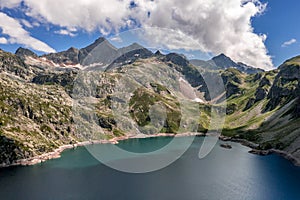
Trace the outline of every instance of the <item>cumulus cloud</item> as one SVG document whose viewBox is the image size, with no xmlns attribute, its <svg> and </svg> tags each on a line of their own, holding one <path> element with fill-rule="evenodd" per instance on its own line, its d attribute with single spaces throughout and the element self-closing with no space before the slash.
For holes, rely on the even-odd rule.
<svg viewBox="0 0 300 200">
<path fill-rule="evenodd" d="M 176 50 L 180 49 L 189 50 L 197 50 L 206 51 L 196 39 L 180 30 L 177 29 L 177 30 L 169 28 L 164 28 L 148 26 L 142 27 L 144 28 L 134 30 L 133 33 L 134 34 L 138 36 L 140 40 L 144 40 L 145 43 L 153 48 L 163 49 Z"/>
<path fill-rule="evenodd" d="M 282 47 L 286 47 L 291 45 L 297 42 L 297 40 L 296 39 L 292 39 L 288 41 L 287 41 L 282 44 Z"/>
<path fill-rule="evenodd" d="M 271 58 L 268 54 L 268 52 L 264 43 L 266 39 L 266 35 L 259 35 L 254 33 L 251 24 L 251 18 L 263 12 L 266 5 L 254 0 L 244 1 L 238 0 L 200 0 L 196 1 L 192 0 L 165 0 L 163 1 L 158 1 L 156 5 L 151 10 L 151 15 L 146 21 L 148 25 L 165 29 L 168 28 L 178 32 L 176 41 L 176 33 L 168 34 L 157 34 L 159 38 L 154 38 L 167 46 L 172 45 L 170 41 L 174 41 L 172 47 L 176 48 L 178 42 L 178 48 L 183 47 L 180 41 L 183 41 L 184 35 L 188 36 L 185 49 L 199 49 L 205 52 L 211 52 L 214 54 L 224 53 L 236 61 L 240 61 L 246 64 L 270 70 L 273 66 Z M 153 35 L 148 38 L 152 38 L 159 29 L 157 28 L 147 34 Z M 189 39 L 193 38 L 194 42 Z"/>
<path fill-rule="evenodd" d="M 9 38 L 5 41 L 4 39 L 1 39 L 7 43 L 14 43 L 23 44 L 27 47 L 29 47 L 36 50 L 44 52 L 55 52 L 55 50 L 39 40 L 30 36 L 30 34 L 24 29 L 23 28 L 19 21 L 8 16 L 7 14 L 0 12 L 0 27 L 2 30 L 2 34 L 9 36 L 7 37 Z"/>
<path fill-rule="evenodd" d="M 28 7 L 27 11 L 27 15 L 32 17 L 41 19 L 59 26 L 68 28 L 73 27 L 79 27 L 83 29 L 88 31 L 92 31 L 98 29 L 103 33 L 108 33 L 112 31 L 116 31 L 122 27 L 126 26 L 128 22 L 131 10 L 130 11 L 129 7 L 131 0 L 109 0 L 111 1 L 103 0 L 63 0 L 65 1 L 57 0 L 45 0 L 41 1 L 31 0 L 24 0 L 24 4 Z"/>
<path fill-rule="evenodd" d="M 266 35 L 262 34 L 255 34 L 251 22 L 251 18 L 263 13 L 267 5 L 262 3 L 258 0 L 171 0 L 157 0 L 153 1 L 145 0 L 134 0 L 134 7 L 132 5 L 133 0 L 112 0 L 108 1 L 104 0 L 45 0 L 41 1 L 31 0 L 23 0 L 26 10 L 26 15 L 38 20 L 41 23 L 49 23 L 60 26 L 64 30 L 68 30 L 73 27 L 85 30 L 89 32 L 98 30 L 105 35 L 127 28 L 141 27 L 150 31 L 145 33 L 145 37 L 152 43 L 157 43 L 165 46 L 171 49 L 185 49 L 198 50 L 215 54 L 224 53 L 236 61 L 240 61 L 246 64 L 266 69 L 274 68 L 272 62 L 265 45 Z M 4 1 L 0 1 L 0 5 L 5 7 Z M 14 0 L 15 5 L 19 0 Z M 150 29 L 148 27 L 157 27 Z M 11 2 L 9 6 L 13 5 Z"/>
</svg>

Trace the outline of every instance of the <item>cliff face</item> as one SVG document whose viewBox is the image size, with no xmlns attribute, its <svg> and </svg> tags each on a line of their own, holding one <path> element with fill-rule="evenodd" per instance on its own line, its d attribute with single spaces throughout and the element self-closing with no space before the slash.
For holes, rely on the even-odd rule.
<svg viewBox="0 0 300 200">
<path fill-rule="evenodd" d="M 29 67 L 17 56 L 13 54 L 0 50 L 0 73 L 6 73 L 17 76 L 24 79 L 28 79 L 28 77 L 33 75 L 33 74 Z"/>
<path fill-rule="evenodd" d="M 277 106 L 286 104 L 290 101 L 294 99 L 299 98 L 300 90 L 299 84 L 300 76 L 300 68 L 299 64 L 295 63 L 291 63 L 291 61 L 287 61 L 287 62 L 283 64 L 280 68 L 280 70 L 276 77 L 268 95 L 268 99 L 271 99 L 266 107 L 266 110 L 271 110 L 277 107 Z M 292 114 L 297 115 L 295 112 Z"/>
<path fill-rule="evenodd" d="M 53 150 L 61 145 L 69 143 L 76 139 L 73 129 L 72 124 L 71 100 L 62 87 L 58 86 L 41 86 L 26 82 L 21 79 L 17 79 L 8 75 L 0 74 L 0 91 L 1 95 L 0 100 L 0 120 L 0 134 L 2 138 L 1 142 L 5 147 L 1 154 L 6 155 L 12 155 L 14 158 L 27 157 L 36 155 Z M 4 156 L 2 161 L 7 162 L 11 162 L 10 156 Z"/>
<path fill-rule="evenodd" d="M 33 156 L 28 152 L 24 151 L 20 148 L 18 143 L 14 140 L 8 138 L 4 136 L 0 136 L 0 148 L 1 152 L 0 156 L 1 164 L 3 164 L 5 165 L 13 163 L 14 161 L 26 158 L 26 156 L 28 157 Z"/>
<path fill-rule="evenodd" d="M 167 55 L 159 53 L 153 54 L 137 44 L 121 49 L 115 49 L 105 40 L 98 39 L 94 44 L 80 50 L 72 48 L 64 52 L 39 57 L 28 50 L 20 49 L 16 55 L 0 51 L 0 164 L 10 164 L 17 160 L 38 155 L 52 151 L 62 145 L 93 139 L 107 139 L 133 133 L 128 131 L 133 123 L 138 125 L 137 132 L 154 134 L 158 132 L 177 133 L 180 126 L 186 126 L 194 121 L 195 116 L 186 116 L 182 113 L 182 109 L 178 97 L 184 97 L 188 101 L 196 103 L 200 110 L 200 117 L 197 123 L 198 131 L 205 132 L 210 129 L 211 109 L 220 111 L 226 103 L 226 121 L 224 125 L 223 135 L 253 141 L 259 144 L 259 148 L 264 149 L 274 148 L 285 151 L 300 159 L 300 90 L 299 84 L 300 74 L 298 57 L 286 61 L 279 69 L 267 72 L 260 71 L 256 73 L 244 73 L 235 68 L 230 68 L 233 63 L 226 58 L 228 68 L 224 70 L 208 70 L 200 69 L 190 63 L 184 56 L 172 53 Z M 102 58 L 109 52 L 114 54 L 115 61 L 109 61 L 106 66 L 109 70 L 93 73 L 88 77 L 79 78 L 84 72 L 96 72 L 98 68 L 90 65 Z M 205 81 L 210 80 L 214 84 L 221 84 L 212 79 L 216 73 L 220 74 L 221 80 L 224 84 L 226 92 L 217 90 L 210 93 Z M 81 59 L 87 56 L 102 42 L 106 43 L 92 52 L 101 55 L 95 60 L 89 59 L 88 66 L 71 67 L 76 64 L 82 64 Z M 157 121 L 159 129 L 151 124 L 151 107 L 158 105 L 156 112 L 163 114 L 155 117 L 159 119 L 166 114 L 164 123 Z M 140 85 L 133 91 L 127 93 L 131 95 L 127 103 L 114 95 L 126 91 L 133 85 Z M 127 104 L 128 115 L 118 115 L 115 105 Z M 171 76 L 175 82 L 166 84 L 159 79 Z M 146 75 L 155 72 L 160 75 L 155 79 L 147 80 Z M 91 97 L 81 101 L 79 95 L 90 91 Z M 177 82 L 181 83 L 177 92 L 168 87 Z M 96 113 L 91 113 L 90 108 L 85 106 L 86 102 L 90 104 Z M 127 86 L 128 81 L 123 82 L 129 77 L 133 81 L 131 86 Z M 98 132 L 89 133 L 91 126 Z M 92 92 L 88 89 L 90 84 L 94 85 Z M 118 52 L 125 52 L 123 56 L 119 56 Z M 181 118 L 186 120 L 186 124 L 182 123 Z M 187 107 L 193 113 L 194 108 Z"/>
<path fill-rule="evenodd" d="M 286 152 L 299 160 L 300 156 L 299 150 L 300 146 L 300 133 L 299 102 L 300 92 L 299 88 L 300 76 L 299 63 L 296 59 L 292 59 L 287 61 L 276 70 L 243 77 L 242 82 L 239 86 L 241 90 L 241 94 L 230 97 L 227 101 L 228 108 L 234 109 L 227 117 L 227 121 L 225 126 L 224 135 L 231 136 L 238 138 L 250 140 L 260 144 L 259 149 L 269 149 L 273 148 L 278 150 L 282 150 Z"/>
</svg>

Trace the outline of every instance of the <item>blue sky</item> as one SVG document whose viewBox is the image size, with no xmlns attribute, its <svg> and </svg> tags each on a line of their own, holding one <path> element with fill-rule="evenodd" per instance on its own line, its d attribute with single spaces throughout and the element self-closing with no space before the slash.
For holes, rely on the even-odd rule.
<svg viewBox="0 0 300 200">
<path fill-rule="evenodd" d="M 271 0 L 264 2 L 268 2 L 268 6 L 264 14 L 260 16 L 253 18 L 253 26 L 256 33 L 263 33 L 267 34 L 268 38 L 265 43 L 270 54 L 273 58 L 273 62 L 277 67 L 279 65 L 287 59 L 295 56 L 300 55 L 300 23 L 299 25 L 300 13 L 299 11 L 300 7 L 300 1 L 294 0 Z M 292 39 L 296 39 L 295 43 L 285 46 L 281 46 L 288 41 L 292 41 Z"/>
<path fill-rule="evenodd" d="M 120 47 L 134 42 L 138 42 L 145 46 L 160 49 L 166 52 L 171 51 L 185 53 L 188 58 L 210 59 L 211 57 L 220 53 L 224 53 L 236 60 L 261 68 L 270 69 L 272 59 L 273 66 L 277 66 L 287 59 L 300 54 L 300 27 L 297 22 L 300 17 L 300 1 L 294 0 L 261 0 L 259 4 L 254 0 L 247 0 L 244 6 L 240 0 L 187 0 L 184 5 L 181 0 L 149 1 L 144 0 L 128 1 L 121 1 L 113 0 L 109 2 L 101 0 L 85 0 L 62 1 L 54 0 L 50 1 L 18 0 L 4 1 L 0 0 L 0 48 L 7 51 L 14 52 L 20 46 L 29 48 L 40 54 L 47 52 L 67 50 L 70 46 L 81 48 L 91 43 L 100 36 L 104 36 L 110 39 L 115 46 Z M 141 28 L 148 33 L 140 34 L 140 31 L 126 32 L 128 30 L 135 30 L 135 28 Z M 143 27 L 155 26 L 160 29 L 148 29 Z M 117 11 L 114 7 L 118 7 Z"/>
</svg>

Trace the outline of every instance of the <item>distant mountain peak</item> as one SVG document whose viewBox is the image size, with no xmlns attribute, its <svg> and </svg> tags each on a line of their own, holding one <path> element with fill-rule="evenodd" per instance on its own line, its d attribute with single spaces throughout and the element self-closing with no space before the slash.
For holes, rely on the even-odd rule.
<svg viewBox="0 0 300 200">
<path fill-rule="evenodd" d="M 163 55 L 160 50 L 157 50 L 155 53 L 156 56 L 163 56 Z"/>
<path fill-rule="evenodd" d="M 170 61 L 175 64 L 178 65 L 183 66 L 185 67 L 189 65 L 189 61 L 186 58 L 186 57 L 181 54 L 174 53 L 170 53 L 166 55 L 166 61 Z"/>
<path fill-rule="evenodd" d="M 24 59 L 24 58 L 28 56 L 36 58 L 34 57 L 38 57 L 35 53 L 30 50 L 25 48 L 20 47 L 16 50 L 15 55 L 17 55 L 19 57 Z"/>
<path fill-rule="evenodd" d="M 218 55 L 213 58 L 223 58 L 221 57 L 230 58 L 227 56 L 223 53 L 222 53 Z"/>
<path fill-rule="evenodd" d="M 144 49 L 145 47 L 141 45 L 140 44 L 135 42 L 136 43 L 131 44 L 130 46 L 135 48 L 138 49 L 139 48 L 140 49 Z"/>
<path fill-rule="evenodd" d="M 116 49 L 113 45 L 109 43 L 109 42 L 106 38 L 102 37 L 101 37 L 97 39 L 93 42 L 93 43 L 84 48 L 81 49 L 81 51 L 86 51 L 86 53 L 89 53 L 90 52 L 98 46 L 102 45 L 109 46 L 112 48 Z"/>
<path fill-rule="evenodd" d="M 121 51 L 124 50 L 128 51 L 140 49 L 144 49 L 145 48 L 141 45 L 135 42 L 136 43 L 132 43 L 131 45 L 121 48 Z"/>
<path fill-rule="evenodd" d="M 98 44 L 103 42 L 108 40 L 104 37 L 99 37 L 99 38 L 95 40 L 94 44 Z"/>
<path fill-rule="evenodd" d="M 253 74 L 255 73 L 264 71 L 264 70 L 257 68 L 252 67 L 240 62 L 237 63 L 234 61 L 229 57 L 223 53 L 220 54 L 214 57 L 210 60 L 209 61 L 197 60 L 191 60 L 191 63 L 195 65 L 196 66 L 202 67 L 203 69 L 216 70 L 232 68 L 238 69 L 239 71 L 244 72 L 249 74 Z"/>
<path fill-rule="evenodd" d="M 67 51 L 68 52 L 78 52 L 79 50 L 78 49 L 74 47 L 70 47 Z"/>
<path fill-rule="evenodd" d="M 79 58 L 80 64 L 84 65 L 88 65 L 96 63 L 101 63 L 106 64 L 111 62 L 116 56 L 117 52 L 117 48 L 110 43 L 106 38 L 102 37 L 100 37 L 93 43 L 86 47 L 79 50 Z"/>
<path fill-rule="evenodd" d="M 230 68 L 238 68 L 238 64 L 236 63 L 230 58 L 224 54 L 221 54 L 217 56 L 212 58 L 211 62 L 217 66 L 217 67 L 225 69 Z"/>
<path fill-rule="evenodd" d="M 98 45 L 102 43 L 109 43 L 107 39 L 106 41 L 106 38 L 102 37 L 100 37 L 97 39 L 90 45 L 89 46 L 93 45 L 94 46 Z"/>
<path fill-rule="evenodd" d="M 212 60 L 225 60 L 233 62 L 233 60 L 229 57 L 227 56 L 223 53 L 220 54 L 212 58 Z"/>
</svg>

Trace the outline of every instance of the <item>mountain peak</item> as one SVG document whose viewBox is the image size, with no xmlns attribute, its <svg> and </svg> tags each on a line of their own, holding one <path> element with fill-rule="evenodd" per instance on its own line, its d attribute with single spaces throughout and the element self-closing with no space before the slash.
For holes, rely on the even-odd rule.
<svg viewBox="0 0 300 200">
<path fill-rule="evenodd" d="M 145 49 L 144 47 L 137 43 L 134 43 L 130 45 L 119 49 L 118 52 L 122 55 L 133 51 Z"/>
<path fill-rule="evenodd" d="M 187 66 L 189 65 L 189 61 L 186 58 L 186 57 L 181 54 L 174 53 L 170 53 L 166 55 L 166 61 L 170 61 L 175 64 L 186 67 Z"/>
<path fill-rule="evenodd" d="M 128 47 L 141 48 L 139 49 L 145 48 L 143 46 L 135 42 L 135 43 L 132 44 Z"/>
<path fill-rule="evenodd" d="M 70 47 L 67 51 L 68 52 L 78 52 L 79 50 L 78 49 L 74 47 Z"/>
<path fill-rule="evenodd" d="M 224 54 L 223 53 L 219 55 L 213 58 L 212 57 L 212 62 L 218 67 L 224 68 L 225 69 L 233 67 L 234 68 L 238 68 L 238 65 L 230 58 Z"/>
<path fill-rule="evenodd" d="M 15 55 L 16 55 L 21 58 L 24 58 L 28 56 L 33 57 L 38 57 L 35 53 L 30 50 L 25 48 L 20 47 L 16 50 Z"/>
<path fill-rule="evenodd" d="M 191 60 L 191 63 L 196 66 L 198 66 L 204 69 L 215 70 L 222 70 L 230 68 L 234 68 L 240 70 L 238 71 L 244 72 L 248 74 L 252 74 L 264 71 L 264 70 L 250 66 L 247 65 L 243 63 L 239 62 L 238 63 L 234 62 L 231 58 L 227 56 L 223 53 L 220 54 L 214 57 L 210 60 L 206 61 L 202 60 Z"/>
<path fill-rule="evenodd" d="M 157 50 L 155 53 L 156 56 L 162 56 L 163 55 L 160 50 Z"/>
<path fill-rule="evenodd" d="M 99 37 L 99 38 L 95 40 L 94 44 L 99 44 L 105 41 L 107 41 L 105 37 Z"/>
<path fill-rule="evenodd" d="M 111 44 L 105 39 L 107 38 L 101 37 L 100 37 L 93 42 L 93 43 L 82 49 L 80 50 L 84 50 L 88 52 L 92 51 L 93 49 L 101 44 Z"/>
<path fill-rule="evenodd" d="M 224 54 L 225 53 L 223 53 L 219 54 L 219 55 L 212 58 L 212 60 L 218 60 L 223 59 L 224 60 L 228 60 L 232 61 L 232 59 Z"/>
<path fill-rule="evenodd" d="M 294 57 L 285 61 L 282 65 L 279 66 L 279 69 L 282 69 L 283 67 L 290 66 L 300 66 L 300 55 L 295 57 Z"/>
</svg>

